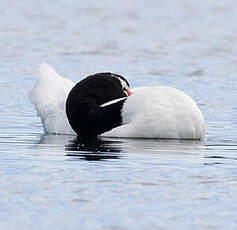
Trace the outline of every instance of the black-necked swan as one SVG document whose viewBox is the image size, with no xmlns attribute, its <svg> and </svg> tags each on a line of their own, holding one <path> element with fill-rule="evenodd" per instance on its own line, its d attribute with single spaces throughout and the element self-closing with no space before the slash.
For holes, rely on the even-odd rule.
<svg viewBox="0 0 237 230">
<path fill-rule="evenodd" d="M 59 76 L 56 72 L 50 65 L 44 63 L 40 65 L 38 77 L 34 87 L 29 94 L 30 101 L 34 105 L 38 115 L 41 119 L 45 133 L 64 134 L 77 134 L 82 137 L 87 137 L 99 135 L 111 137 L 157 138 L 178 139 L 203 139 L 205 132 L 205 126 L 202 114 L 194 100 L 189 96 L 183 92 L 177 89 L 165 86 L 157 86 L 136 88 L 130 91 L 128 81 L 122 76 L 111 73 L 102 73 L 91 75 L 76 84 L 66 78 Z"/>
</svg>

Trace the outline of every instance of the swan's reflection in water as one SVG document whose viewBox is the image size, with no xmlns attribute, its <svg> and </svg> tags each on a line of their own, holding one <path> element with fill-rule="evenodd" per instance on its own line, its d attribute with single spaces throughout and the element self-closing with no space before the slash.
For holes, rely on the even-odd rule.
<svg viewBox="0 0 237 230">
<path fill-rule="evenodd" d="M 141 157 L 141 154 L 145 156 L 158 154 L 167 155 L 171 154 L 171 157 L 175 155 L 202 155 L 204 151 L 204 141 L 194 140 L 177 140 L 155 139 L 147 139 L 125 138 L 114 138 L 100 137 L 92 139 L 82 140 L 78 139 L 76 136 L 56 135 L 43 135 L 39 143 L 39 148 L 43 146 L 49 149 L 49 148 L 60 149 L 66 151 L 66 155 L 72 160 L 81 159 L 97 161 L 96 160 L 116 159 L 121 158 L 124 156 L 128 156 L 128 154 L 139 154 Z"/>
<path fill-rule="evenodd" d="M 99 137 L 97 138 L 87 139 L 82 140 L 78 138 L 73 139 L 69 140 L 69 144 L 65 145 L 65 151 L 70 152 L 66 154 L 66 156 L 75 157 L 74 159 L 78 158 L 76 157 L 82 158 L 89 161 L 94 161 L 110 159 L 116 159 L 120 158 L 119 154 L 118 153 L 122 151 L 121 146 L 119 146 L 118 141 L 113 141 L 107 140 Z"/>
</svg>

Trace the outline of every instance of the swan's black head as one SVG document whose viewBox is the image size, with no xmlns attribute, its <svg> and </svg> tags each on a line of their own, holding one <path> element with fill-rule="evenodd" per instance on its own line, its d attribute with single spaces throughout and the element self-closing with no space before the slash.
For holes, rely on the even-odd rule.
<svg viewBox="0 0 237 230">
<path fill-rule="evenodd" d="M 70 124 L 73 129 L 78 135 L 82 137 L 86 137 L 95 136 L 110 130 L 122 124 L 121 111 L 123 104 L 126 99 L 126 97 L 130 95 L 129 84 L 127 80 L 123 76 L 111 73 L 96 73 L 98 74 L 91 75 L 87 77 L 75 85 L 70 92 L 67 99 L 66 104 L 66 113 Z M 116 99 L 122 99 L 120 100 L 114 100 Z"/>
</svg>

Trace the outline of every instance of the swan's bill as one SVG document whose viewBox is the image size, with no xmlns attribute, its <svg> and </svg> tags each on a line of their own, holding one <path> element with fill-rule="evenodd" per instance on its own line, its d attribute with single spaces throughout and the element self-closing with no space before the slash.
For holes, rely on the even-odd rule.
<svg viewBox="0 0 237 230">
<path fill-rule="evenodd" d="M 128 97 L 125 97 L 116 99 L 113 100 L 100 105 L 100 107 L 105 107 L 118 102 L 122 100 L 124 100 Z"/>
</svg>

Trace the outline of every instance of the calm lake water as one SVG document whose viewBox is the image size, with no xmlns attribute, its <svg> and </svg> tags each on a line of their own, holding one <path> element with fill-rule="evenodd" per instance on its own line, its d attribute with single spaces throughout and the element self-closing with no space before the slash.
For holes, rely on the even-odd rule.
<svg viewBox="0 0 237 230">
<path fill-rule="evenodd" d="M 88 229 L 123 230 L 137 229 L 141 230 L 160 229 L 237 229 L 237 224 L 237 66 L 237 2 L 233 0 L 212 1 L 196 1 L 182 0 L 174 2 L 159 0 L 78 1 L 74 0 L 44 1 L 32 1 L 2 0 L 0 10 L 1 17 L 0 24 L 0 156 L 0 228 L 9 230 L 24 229 Z M 206 121 L 206 136 L 204 141 L 188 141 L 103 138 L 80 145 L 74 136 L 44 135 L 41 123 L 28 99 L 28 91 L 32 88 L 41 62 L 48 62 L 62 75 L 77 81 L 89 74 L 105 71 L 110 71 L 125 75 L 133 87 L 148 85 L 166 85 L 178 88 L 191 95 L 201 108 Z"/>
</svg>

